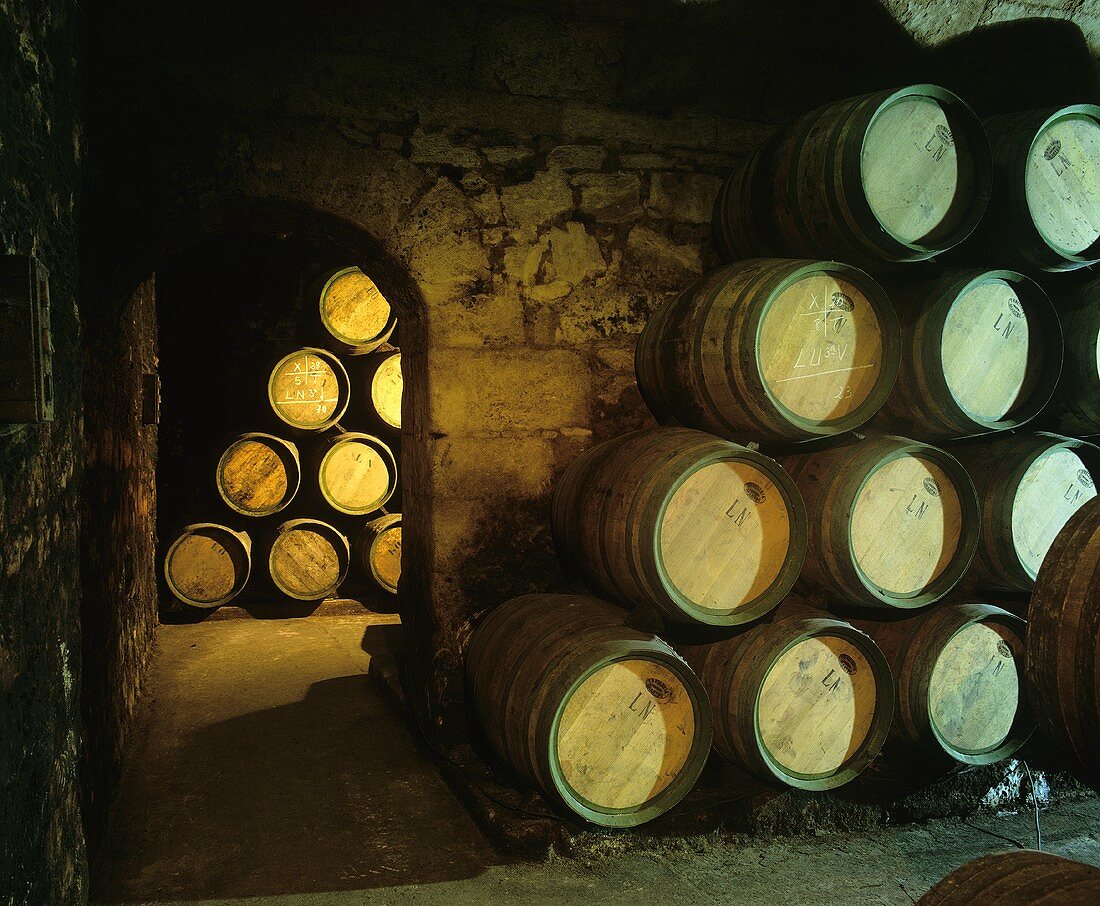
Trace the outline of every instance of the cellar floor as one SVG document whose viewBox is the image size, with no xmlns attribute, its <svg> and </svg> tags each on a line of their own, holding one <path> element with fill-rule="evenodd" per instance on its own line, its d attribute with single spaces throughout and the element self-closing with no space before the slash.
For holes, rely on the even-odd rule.
<svg viewBox="0 0 1100 906">
<path fill-rule="evenodd" d="M 966 821 L 940 820 L 864 834 L 745 841 L 718 836 L 627 847 L 623 836 L 611 837 L 575 858 L 555 857 L 544 863 L 517 863 L 495 852 L 367 677 L 372 652 L 383 650 L 389 618 L 358 615 L 274 621 L 239 619 L 160 627 L 151 687 L 112 811 L 92 897 L 96 903 L 168 903 L 200 906 L 351 906 L 355 904 L 492 904 L 691 902 L 735 904 L 910 904 L 947 872 L 981 854 L 1034 843 L 1033 816 L 983 813 Z M 1100 866 L 1100 799 L 1062 802 L 1042 813 L 1044 845 L 1047 850 Z"/>
</svg>

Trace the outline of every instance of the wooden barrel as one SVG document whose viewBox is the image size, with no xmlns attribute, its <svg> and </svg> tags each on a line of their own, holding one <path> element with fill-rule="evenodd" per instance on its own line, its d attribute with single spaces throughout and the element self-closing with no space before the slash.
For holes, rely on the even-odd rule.
<svg viewBox="0 0 1100 906">
<path fill-rule="evenodd" d="M 346 410 L 349 399 L 349 382 L 347 372 L 338 358 L 330 352 L 318 348 L 308 347 L 294 351 L 282 358 L 271 370 L 268 382 L 268 400 L 275 414 L 287 425 L 305 431 L 320 431 L 334 426 Z"/>
<path fill-rule="evenodd" d="M 580 573 L 591 588 L 623 605 L 651 605 L 673 620 L 718 625 L 737 625 L 757 618 L 776 606 L 795 583 L 805 555 L 806 533 L 805 509 L 793 484 L 774 460 L 735 444 L 691 429 L 666 427 L 640 430 L 599 444 L 578 457 L 565 472 L 554 493 L 551 520 L 555 542 L 562 559 Z"/>
<path fill-rule="evenodd" d="M 248 535 L 215 523 L 195 523 L 182 529 L 168 549 L 164 561 L 164 574 L 169 590 L 181 601 L 197 608 L 215 608 L 233 599 L 246 585 L 251 569 L 251 541 Z"/>
<path fill-rule="evenodd" d="M 1096 481 L 1100 479 L 1100 448 L 1086 442 L 1064 436 L 1036 432 L 959 445 L 952 450 L 975 481 L 981 508 L 980 542 L 970 572 L 978 588 L 1029 592 L 1057 534 L 1080 507 L 1097 495 Z"/>
<path fill-rule="evenodd" d="M 909 432 L 929 440 L 954 439 L 1018 427 L 1036 416 L 1049 401 L 1058 382 L 1062 359 L 1062 335 L 1056 311 L 1041 287 L 1013 270 L 947 270 L 941 277 L 900 287 L 893 292 L 903 334 L 900 374 L 877 424 L 895 431 Z"/>
<path fill-rule="evenodd" d="M 698 674 L 712 705 L 715 748 L 723 757 L 766 779 L 809 790 L 833 789 L 856 777 L 878 753 L 889 731 L 893 706 L 893 685 L 886 661 L 872 640 L 849 624 L 809 608 L 796 599 L 787 598 L 768 619 L 725 641 L 683 649 L 685 657 Z"/>
<path fill-rule="evenodd" d="M 959 462 L 943 450 L 903 437 L 876 435 L 824 451 L 783 457 L 781 461 L 802 494 L 808 510 L 809 546 L 802 578 L 806 588 L 823 591 L 838 603 L 906 609 L 921 607 L 941 598 L 959 582 L 972 558 L 978 541 L 978 505 L 974 485 Z"/>
<path fill-rule="evenodd" d="M 1090 282 L 1068 298 L 1060 301 L 1059 317 L 1065 342 L 1062 374 L 1054 398 L 1043 415 L 1045 423 L 1062 432 L 1078 436 L 1100 435 L 1100 278 Z"/>
<path fill-rule="evenodd" d="M 363 574 L 371 578 L 379 588 L 392 594 L 397 594 L 401 571 L 402 533 L 401 513 L 386 515 L 367 523 L 357 537 L 354 548 L 357 562 Z"/>
<path fill-rule="evenodd" d="M 1100 261 L 1100 107 L 1085 104 L 1053 109 L 1035 110 L 989 118 L 984 123 L 991 142 L 995 171 L 995 190 L 987 229 L 1001 251 L 1029 266 L 1051 272 L 1074 270 Z"/>
<path fill-rule="evenodd" d="M 274 585 L 287 596 L 300 600 L 319 600 L 333 595 L 346 576 L 350 559 L 350 549 L 346 537 L 333 526 L 315 519 L 299 518 L 284 522 L 276 530 L 268 545 L 268 570 Z"/>
<path fill-rule="evenodd" d="M 374 282 L 360 268 L 352 266 L 337 271 L 326 279 L 319 294 L 319 306 L 321 321 L 325 328 L 339 344 L 341 351 L 354 355 L 370 352 L 389 339 L 396 326 L 396 313 Z"/>
<path fill-rule="evenodd" d="M 552 800 L 594 824 L 615 827 L 636 826 L 659 816 L 677 803 L 693 786 L 706 760 L 711 744 L 710 710 L 704 690 L 689 666 L 660 638 L 625 627 L 622 611 L 596 598 L 539 594 L 514 599 L 494 609 L 475 630 L 466 657 L 468 686 L 480 723 L 492 747 L 520 776 L 538 787 Z"/>
<path fill-rule="evenodd" d="M 1100 651 L 1096 642 L 1100 637 L 1100 500 L 1092 499 L 1075 514 L 1057 536 L 1038 575 L 1028 608 L 1029 628 L 1026 641 L 1026 675 L 1033 709 L 1041 728 L 1055 744 L 1057 751 L 1069 759 L 1084 780 L 1100 791 Z"/>
<path fill-rule="evenodd" d="M 400 349 L 388 348 L 372 353 L 350 364 L 349 371 L 354 389 L 352 403 L 355 414 L 385 432 L 400 433 L 402 422 L 403 379 Z"/>
<path fill-rule="evenodd" d="M 232 442 L 219 459 L 216 470 L 216 486 L 221 499 L 233 510 L 243 515 L 254 517 L 266 516 L 283 510 L 296 495 L 300 484 L 300 465 L 297 447 L 292 443 L 272 435 L 258 432 L 241 434 Z"/>
<path fill-rule="evenodd" d="M 920 906 L 1030 906 L 1041 903 L 1045 906 L 1082 906 L 1100 897 L 1100 868 L 1039 851 L 1014 850 L 1007 852 L 981 856 L 949 874 L 917 901 Z"/>
<path fill-rule="evenodd" d="M 803 257 L 828 257 L 866 265 L 927 259 L 962 241 L 977 226 L 988 200 L 993 173 L 989 147 L 981 124 L 967 105 L 949 91 L 933 85 L 914 85 L 894 91 L 883 91 L 835 102 L 808 113 L 764 143 L 726 182 L 717 199 L 714 216 L 715 244 L 725 261 L 779 254 Z"/>
<path fill-rule="evenodd" d="M 379 438 L 360 432 L 346 432 L 327 439 L 317 448 L 314 457 L 318 487 L 322 497 L 335 510 L 348 515 L 365 515 L 380 509 L 388 502 L 396 489 L 398 472 L 396 460 L 389 446 Z"/>
<path fill-rule="evenodd" d="M 858 620 L 854 623 L 874 639 L 884 653 L 894 677 L 896 696 L 894 731 L 906 744 L 968 764 L 990 764 L 1013 755 L 1033 733 L 1034 722 L 1024 694 L 1022 673 L 1025 620 L 985 601 L 943 604 L 906 619 L 887 622 Z"/>
<path fill-rule="evenodd" d="M 711 272 L 658 310 L 646 324 L 636 346 L 635 369 L 641 393 L 658 420 L 676 422 L 734 440 L 786 444 L 852 430 L 870 419 L 887 398 L 898 370 L 900 329 L 890 302 L 878 284 L 862 272 L 843 264 L 782 259 L 761 259 L 731 265 Z"/>
</svg>

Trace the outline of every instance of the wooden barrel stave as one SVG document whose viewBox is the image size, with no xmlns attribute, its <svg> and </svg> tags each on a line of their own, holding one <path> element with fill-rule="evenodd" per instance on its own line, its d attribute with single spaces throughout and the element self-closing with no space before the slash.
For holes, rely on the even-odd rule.
<svg viewBox="0 0 1100 906">
<path fill-rule="evenodd" d="M 961 461 L 975 482 L 981 507 L 981 537 L 970 575 L 978 589 L 1029 592 L 1054 538 L 1075 511 L 1096 495 L 1096 483 L 1100 478 L 1100 448 L 1078 439 L 1036 431 L 954 446 L 953 453 Z"/>
<path fill-rule="evenodd" d="M 833 789 L 855 778 L 877 756 L 890 728 L 893 705 L 893 683 L 885 660 L 872 640 L 853 626 L 788 598 L 769 618 L 724 641 L 684 649 L 685 656 L 699 676 L 713 706 L 715 749 L 720 755 L 760 776 L 797 788 L 813 790 Z M 785 714 L 770 720 L 761 712 L 777 703 L 776 694 L 798 715 L 794 732 L 806 734 L 797 747 L 801 756 L 781 756 Z M 802 649 L 819 641 L 827 648 L 842 647 L 848 659 L 820 658 Z M 787 669 L 778 691 L 765 701 L 767 690 L 777 669 Z M 806 768 L 806 752 L 813 752 L 816 771 L 798 771 L 794 760 Z M 837 740 L 829 737 L 848 732 L 848 743 L 842 756 L 837 752 Z M 835 659 L 852 666 L 825 672 Z M 859 673 L 859 668 L 866 668 L 858 689 L 851 677 Z M 797 660 L 797 677 L 784 664 L 793 658 Z M 826 726 L 830 731 L 819 746 L 813 742 Z M 844 706 L 849 704 L 853 710 L 849 727 Z M 855 651 L 858 663 L 846 649 Z M 822 660 L 827 664 L 814 673 Z M 839 704 L 840 713 L 831 710 Z"/>
<path fill-rule="evenodd" d="M 1100 896 L 1100 868 L 1069 860 L 1049 853 L 1027 850 L 1013 850 L 1008 852 L 982 856 L 967 863 L 944 878 L 917 901 L 921 906 L 1024 906 L 1037 903 L 1060 904 L 1087 903 Z"/>
<path fill-rule="evenodd" d="M 884 653 L 895 681 L 896 699 L 894 733 L 908 745 L 967 764 L 991 764 L 1011 756 L 1029 739 L 1035 727 L 1017 664 L 1022 662 L 1025 620 L 986 602 L 969 601 L 944 604 L 903 620 L 888 621 L 855 620 L 855 625 L 872 637 Z M 946 687 L 956 680 L 955 690 Z"/>
<path fill-rule="evenodd" d="M 781 253 L 807 257 L 833 257 L 863 265 L 922 260 L 939 253 L 963 240 L 977 225 L 988 199 L 993 171 L 988 144 L 977 117 L 958 97 L 937 86 L 915 85 L 895 91 L 885 91 L 835 102 L 810 112 L 769 139 L 726 182 L 716 203 L 714 232 L 721 257 L 727 260 Z M 916 136 L 884 122 L 898 110 L 928 104 L 927 140 L 921 145 Z M 876 147 L 881 153 L 867 155 L 867 147 Z M 901 184 L 908 192 L 895 198 Z M 893 217 L 893 210 L 901 211 L 902 221 Z M 899 135 L 912 146 L 902 148 Z"/>
<path fill-rule="evenodd" d="M 973 483 L 956 459 L 944 451 L 910 439 L 886 435 L 874 435 L 824 451 L 784 456 L 779 460 L 798 487 L 806 504 L 810 529 L 807 555 L 800 585 L 807 591 L 821 591 L 839 604 L 906 609 L 922 607 L 943 597 L 960 581 L 973 556 L 978 540 L 978 503 Z M 875 580 L 888 578 L 912 584 L 890 589 Z M 944 534 L 936 535 L 936 527 L 942 525 Z M 925 522 L 929 512 L 938 518 Z"/>
<path fill-rule="evenodd" d="M 635 826 L 663 814 L 689 791 L 705 762 L 712 736 L 705 692 L 686 663 L 658 638 L 627 628 L 617 607 L 587 596 L 530 595 L 507 602 L 490 613 L 475 631 L 467 652 L 467 679 L 472 701 L 490 744 L 523 778 L 540 787 L 551 800 L 597 825 L 621 827 Z M 610 746 L 618 755 L 608 763 L 600 747 Z M 637 669 L 634 686 L 619 685 Z M 614 765 L 623 752 L 632 763 Z M 626 699 L 616 700 L 619 688 L 629 690 Z"/>
<path fill-rule="evenodd" d="M 778 603 L 794 583 L 803 558 L 805 527 L 801 502 L 791 482 L 773 460 L 728 442 L 690 429 L 665 427 L 638 431 L 600 444 L 581 455 L 565 472 L 553 496 L 551 520 L 555 543 L 564 561 L 578 571 L 592 588 L 625 606 L 650 605 L 675 621 L 734 626 L 765 613 Z M 756 560 L 745 556 L 739 545 L 752 542 Z M 725 585 L 714 585 L 719 574 Z M 729 497 L 717 502 L 717 492 Z"/>
<path fill-rule="evenodd" d="M 960 438 L 1018 427 L 1036 417 L 1055 392 L 1061 368 L 1063 339 L 1055 309 L 1041 287 L 1017 272 L 1002 270 L 952 269 L 935 279 L 899 286 L 891 293 L 903 325 L 899 377 L 875 424 L 886 430 L 907 431 L 932 441 Z"/>
<path fill-rule="evenodd" d="M 643 397 L 658 420 L 672 421 L 732 439 L 752 438 L 766 443 L 787 444 L 853 430 L 871 418 L 887 398 L 898 369 L 900 328 L 889 301 L 877 283 L 862 272 L 841 263 L 761 258 L 730 265 L 707 274 L 661 308 L 647 322 L 636 347 L 635 370 Z M 835 368 L 830 360 L 846 357 L 849 365 Z M 814 376 L 813 385 L 799 382 Z"/>
<path fill-rule="evenodd" d="M 178 534 L 166 553 L 164 561 L 164 575 L 170 591 L 181 601 L 191 606 L 204 609 L 213 609 L 229 602 L 243 589 L 249 578 L 251 567 L 251 541 L 247 533 L 235 531 L 226 526 L 213 523 L 196 523 L 184 527 Z"/>
<path fill-rule="evenodd" d="M 1066 299 L 1059 301 L 1059 317 L 1065 342 L 1063 370 L 1054 398 L 1043 415 L 1044 422 L 1061 432 L 1077 436 L 1100 435 L 1100 278 L 1090 282 Z"/>
<path fill-rule="evenodd" d="M 1100 656 L 1096 641 L 1100 636 L 1100 499 L 1094 498 L 1079 509 L 1057 536 L 1038 574 L 1028 607 L 1029 630 L 1026 641 L 1026 676 L 1033 709 L 1042 730 L 1085 782 L 1100 790 Z"/>
<path fill-rule="evenodd" d="M 281 511 L 293 500 L 299 489 L 301 476 L 298 450 L 294 444 L 276 436 L 260 432 L 250 432 L 238 436 L 227 448 L 219 459 L 216 469 L 216 487 L 223 502 L 237 513 L 252 517 L 261 517 Z"/>
</svg>

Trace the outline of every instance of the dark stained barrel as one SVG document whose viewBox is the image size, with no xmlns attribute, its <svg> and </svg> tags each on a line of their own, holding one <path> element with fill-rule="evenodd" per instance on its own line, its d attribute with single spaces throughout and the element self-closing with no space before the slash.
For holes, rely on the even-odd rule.
<svg viewBox="0 0 1100 906">
<path fill-rule="evenodd" d="M 885 435 L 875 435 L 823 451 L 785 456 L 780 460 L 806 501 L 809 526 L 809 546 L 801 583 L 809 590 L 822 591 L 837 603 L 905 609 L 922 607 L 943 597 L 960 581 L 973 556 L 978 540 L 978 504 L 973 483 L 957 460 L 943 450 L 910 439 Z"/>
<path fill-rule="evenodd" d="M 592 597 L 537 594 L 514 599 L 494 609 L 475 630 L 466 657 L 468 689 L 481 725 L 493 749 L 523 778 L 539 788 L 554 802 L 596 825 L 627 828 L 652 820 L 675 805 L 693 786 L 707 758 L 711 742 L 710 708 L 701 684 L 686 663 L 661 639 L 626 627 L 620 609 Z"/>
<path fill-rule="evenodd" d="M 1100 868 L 1073 861 L 1047 853 L 1028 850 L 1014 850 L 1007 852 L 982 856 L 957 869 L 937 884 L 918 901 L 919 906 L 1032 906 L 1040 903 L 1044 906 L 1083 906 L 1100 901 Z"/>
<path fill-rule="evenodd" d="M 219 459 L 216 470 L 216 485 L 220 498 L 235 512 L 252 517 L 261 517 L 281 511 L 293 500 L 300 486 L 300 462 L 297 447 L 292 443 L 276 436 L 259 432 L 250 432 L 236 437 Z"/>
<path fill-rule="evenodd" d="M 1100 499 L 1093 499 L 1080 508 L 1057 536 L 1039 572 L 1028 607 L 1029 628 L 1026 643 L 1026 674 L 1029 694 L 1039 726 L 1083 780 L 1100 791 L 1100 646 L 1097 642 L 1100 637 Z"/>
<path fill-rule="evenodd" d="M 1062 433 L 1078 436 L 1100 435 L 1100 279 L 1096 279 L 1059 301 L 1059 317 L 1065 342 L 1062 374 L 1054 398 L 1043 414 L 1043 423 Z"/>
<path fill-rule="evenodd" d="M 683 649 L 684 654 L 699 676 L 712 704 L 716 752 L 759 776 L 797 788 L 812 790 L 834 789 L 857 776 L 878 753 L 889 731 L 893 709 L 893 685 L 888 665 L 873 641 L 854 626 L 788 598 L 766 619 L 727 640 Z"/>
<path fill-rule="evenodd" d="M 876 425 L 892 431 L 911 434 L 933 442 L 1016 428 L 1034 418 L 1053 396 L 1061 370 L 1063 341 L 1057 313 L 1041 287 L 1017 272 L 1002 270 L 953 269 L 934 279 L 901 286 L 892 291 L 902 328 L 901 371 Z"/>
<path fill-rule="evenodd" d="M 993 605 L 976 601 L 942 604 L 903 620 L 882 621 L 856 620 L 854 624 L 871 636 L 883 651 L 894 678 L 897 700 L 893 732 L 910 746 L 966 764 L 990 764 L 1011 756 L 1025 743 L 1034 730 L 1034 721 L 1024 693 L 1022 671 L 1025 620 Z"/>
<path fill-rule="evenodd" d="M 212 523 L 197 523 L 184 527 L 169 547 L 164 559 L 164 573 L 169 590 L 182 602 L 197 608 L 215 608 L 229 602 L 245 587 L 251 570 L 251 541 L 247 533 L 232 530 L 226 526 Z"/>
<path fill-rule="evenodd" d="M 625 606 L 651 605 L 675 621 L 734 626 L 757 618 L 779 603 L 794 584 L 805 555 L 806 526 L 804 507 L 793 483 L 774 460 L 741 446 L 691 429 L 666 427 L 640 430 L 599 444 L 579 456 L 565 472 L 554 492 L 551 519 L 555 543 L 564 562 L 579 572 L 590 588 Z"/>
<path fill-rule="evenodd" d="M 1100 478 L 1100 448 L 1082 440 L 1046 433 L 1038 432 L 999 437 L 957 445 L 951 449 L 974 480 L 981 507 L 981 537 L 968 579 L 973 579 L 977 587 L 997 591 L 1029 592 L 1054 540 L 1068 520 L 1083 505 L 1097 496 L 1096 483 Z"/>
<path fill-rule="evenodd" d="M 900 330 L 891 305 L 878 283 L 859 270 L 840 263 L 783 259 L 760 259 L 730 265 L 706 275 L 661 308 L 648 320 L 636 345 L 635 370 L 642 395 L 656 417 L 741 442 L 785 444 L 841 433 L 858 427 L 874 415 L 887 398 L 898 370 Z"/>
<path fill-rule="evenodd" d="M 715 202 L 714 240 L 725 261 L 779 254 L 797 257 L 834 258 L 861 265 L 924 260 L 956 245 L 972 231 L 985 210 L 993 175 L 988 142 L 978 119 L 964 102 L 947 90 L 933 85 L 917 85 L 838 101 L 808 113 L 764 143 L 739 170 L 730 175 Z"/>
</svg>

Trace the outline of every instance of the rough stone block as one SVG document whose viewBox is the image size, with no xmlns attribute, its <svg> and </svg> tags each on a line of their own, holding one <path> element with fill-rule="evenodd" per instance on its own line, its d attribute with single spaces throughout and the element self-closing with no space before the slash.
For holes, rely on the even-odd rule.
<svg viewBox="0 0 1100 906">
<path fill-rule="evenodd" d="M 573 285 L 601 275 L 606 271 L 606 262 L 601 252 L 597 239 L 588 232 L 583 224 L 576 222 L 568 222 L 563 229 L 555 228 L 549 232 L 549 242 L 554 270 L 559 278 Z"/>
<path fill-rule="evenodd" d="M 413 208 L 397 233 L 400 253 L 420 287 L 426 301 L 434 304 L 455 297 L 476 282 L 489 279 L 489 265 L 486 252 L 480 241 L 477 222 L 468 200 L 450 180 L 442 177 L 435 185 Z"/>
<path fill-rule="evenodd" d="M 490 146 L 482 149 L 482 153 L 487 161 L 494 166 L 513 166 L 531 158 L 535 152 L 531 149 L 525 147 L 505 146 Z"/>
<path fill-rule="evenodd" d="M 545 241 L 535 243 L 506 247 L 503 256 L 503 265 L 506 278 L 520 285 L 531 285 L 535 282 L 549 244 Z"/>
<path fill-rule="evenodd" d="M 514 227 L 518 236 L 529 239 L 534 237 L 540 227 L 554 219 L 573 210 L 573 195 L 561 172 L 539 172 L 530 182 L 504 187 L 501 194 L 505 217 L 510 225 Z"/>
<path fill-rule="evenodd" d="M 647 207 L 652 213 L 660 217 L 687 223 L 701 224 L 710 222 L 715 199 L 722 183 L 720 177 L 701 173 L 672 173 L 662 172 L 652 174 L 650 191 Z"/>
<path fill-rule="evenodd" d="M 432 430 L 446 434 L 479 434 L 512 433 L 567 426 L 589 426 L 590 394 L 588 366 L 580 355 L 564 350 L 540 350 L 484 351 L 440 349 L 429 351 L 429 366 L 432 373 L 442 377 L 430 384 Z"/>
<path fill-rule="evenodd" d="M 454 145 L 446 134 L 438 132 L 426 133 L 417 127 L 410 140 L 410 160 L 415 163 L 444 164 L 464 169 L 476 169 L 480 164 L 480 158 L 472 148 Z"/>
<path fill-rule="evenodd" d="M 464 347 L 477 348 L 496 345 L 522 343 L 525 336 L 522 305 L 515 293 L 500 285 L 495 285 L 494 292 L 475 295 L 463 295 L 449 301 L 436 303 L 431 313 L 430 329 L 433 341 L 448 347 Z"/>
<path fill-rule="evenodd" d="M 561 115 L 561 134 L 569 138 L 607 143 L 619 146 L 623 143 L 638 144 L 656 148 L 677 147 L 712 149 L 717 148 L 718 130 L 716 118 L 698 114 L 679 114 L 667 116 L 650 116 L 625 112 L 579 102 L 569 102 L 564 105 Z"/>
<path fill-rule="evenodd" d="M 547 157 L 547 167 L 556 168 L 570 172 L 584 170 L 595 171 L 601 168 L 607 156 L 607 150 L 601 146 L 587 145 L 561 145 L 551 150 Z"/>
<path fill-rule="evenodd" d="M 478 437 L 451 435 L 431 441 L 431 459 L 436 499 L 483 501 L 501 497 L 538 497 L 548 490 L 554 463 L 554 451 L 551 442 L 539 435 L 526 434 L 495 437 Z"/>
<path fill-rule="evenodd" d="M 591 173 L 573 177 L 571 181 L 580 191 L 580 200 L 579 209 L 583 213 L 603 223 L 618 223 L 627 222 L 641 216 L 642 211 L 639 204 L 640 182 L 637 175 L 632 173 L 617 173 L 611 174 Z"/>
<path fill-rule="evenodd" d="M 540 303 L 552 302 L 563 298 L 571 292 L 572 284 L 562 280 L 557 280 L 547 283 L 543 283 L 532 286 L 526 291 L 526 297 Z"/>
<path fill-rule="evenodd" d="M 632 228 L 628 234 L 624 262 L 631 270 L 635 279 L 641 279 L 656 287 L 668 289 L 682 289 L 693 278 L 703 271 L 700 252 L 697 247 L 677 244 L 665 236 L 641 225 Z"/>
</svg>

